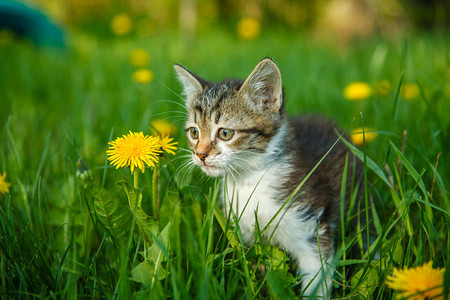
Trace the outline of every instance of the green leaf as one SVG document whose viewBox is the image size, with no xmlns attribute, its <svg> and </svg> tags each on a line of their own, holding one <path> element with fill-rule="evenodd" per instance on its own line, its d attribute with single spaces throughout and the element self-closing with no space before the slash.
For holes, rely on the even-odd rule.
<svg viewBox="0 0 450 300">
<path fill-rule="evenodd" d="M 132 279 L 137 282 L 141 283 L 147 286 L 150 286 L 152 282 L 154 272 L 153 274 L 154 267 L 152 262 L 143 262 L 138 265 L 131 271 Z"/>
<path fill-rule="evenodd" d="M 276 299 L 297 299 L 297 297 L 292 289 L 289 284 L 290 280 L 289 281 L 287 277 L 282 271 L 274 270 L 270 270 L 267 274 L 267 281 L 271 298 Z"/>
<path fill-rule="evenodd" d="M 143 284 L 147 287 L 151 287 L 155 285 L 155 280 L 159 281 L 165 279 L 169 273 L 161 266 L 157 268 L 152 261 L 147 261 L 141 263 L 134 268 L 131 272 L 132 280 Z"/>
<path fill-rule="evenodd" d="M 158 236 L 158 237 L 154 239 L 154 243 L 153 244 L 148 251 L 148 258 L 150 258 L 155 264 L 159 264 L 163 261 L 169 258 L 169 237 L 171 226 L 171 222 L 169 222 Z"/>
<path fill-rule="evenodd" d="M 142 263 L 135 267 L 132 271 L 132 280 L 142 283 L 151 288 L 156 280 L 162 280 L 167 277 L 168 273 L 162 266 L 162 262 L 169 258 L 168 250 L 169 252 L 169 235 L 171 227 L 171 223 L 169 222 L 164 229 L 158 236 L 154 238 L 154 244 L 148 249 L 146 257 L 148 260 Z"/>
<path fill-rule="evenodd" d="M 94 208 L 99 219 L 122 249 L 126 248 L 129 234 L 129 228 L 132 216 L 127 208 L 127 204 L 125 200 L 115 196 L 108 191 L 98 186 L 94 186 L 93 188 Z"/>
<path fill-rule="evenodd" d="M 364 272 L 366 269 L 360 269 L 355 275 L 354 274 L 350 280 L 351 286 L 356 286 L 353 292 L 354 294 L 358 294 L 362 296 L 366 299 L 370 299 L 370 297 L 373 293 L 375 289 L 379 284 L 378 268 L 372 267 L 368 272 Z M 362 275 L 364 277 L 361 279 Z M 359 284 L 358 286 L 358 282 L 360 282 Z"/>
<path fill-rule="evenodd" d="M 157 280 L 162 280 L 166 278 L 169 273 L 163 268 L 162 263 L 169 258 L 169 236 L 171 228 L 171 222 L 169 222 L 161 233 L 157 237 L 153 236 L 154 243 L 144 254 L 146 261 L 145 268 L 151 267 L 152 278 L 154 275 Z M 154 283 L 154 279 L 152 279 L 151 288 Z M 144 266 L 140 267 L 144 269 Z"/>
<path fill-rule="evenodd" d="M 270 256 L 272 260 L 272 267 L 275 271 L 280 269 L 286 271 L 288 268 L 287 263 L 286 263 L 289 259 L 285 252 L 280 250 L 278 247 L 273 246 L 269 246 L 269 250 L 271 254 Z"/>
<path fill-rule="evenodd" d="M 131 211 L 135 216 L 136 223 L 138 226 L 144 238 L 144 240 L 150 244 L 152 241 L 152 235 L 155 236 L 157 235 L 157 224 L 155 219 L 146 214 L 142 208 L 142 193 L 137 191 L 133 188 L 129 188 L 125 181 L 119 181 L 119 183 L 125 192 L 127 196 L 129 204 L 129 207 Z"/>
</svg>

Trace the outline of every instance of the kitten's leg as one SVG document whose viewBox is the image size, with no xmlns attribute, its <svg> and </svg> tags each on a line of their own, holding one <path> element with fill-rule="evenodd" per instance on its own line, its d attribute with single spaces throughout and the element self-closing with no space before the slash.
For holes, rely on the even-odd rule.
<svg viewBox="0 0 450 300">
<path fill-rule="evenodd" d="M 300 252 L 298 252 L 297 261 L 299 269 L 299 272 L 302 276 L 302 287 L 304 291 L 304 298 L 317 299 L 330 299 L 332 288 L 332 268 L 329 267 L 327 263 L 331 257 L 331 255 L 320 255 L 317 245 L 312 245 L 308 249 L 304 249 Z M 324 251 L 329 253 L 330 251 Z"/>
</svg>

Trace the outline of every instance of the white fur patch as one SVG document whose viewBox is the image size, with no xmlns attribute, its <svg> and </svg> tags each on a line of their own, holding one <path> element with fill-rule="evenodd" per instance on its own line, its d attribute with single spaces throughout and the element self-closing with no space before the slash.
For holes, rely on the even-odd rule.
<svg viewBox="0 0 450 300">
<path fill-rule="evenodd" d="M 236 214 L 243 239 L 247 243 L 252 244 L 255 240 L 255 228 L 256 224 L 255 213 L 259 227 L 260 233 L 280 209 L 286 199 L 281 199 L 278 188 L 283 184 L 291 172 L 292 166 L 287 157 L 283 156 L 279 157 L 277 161 L 267 164 L 269 157 L 279 150 L 285 134 L 285 127 L 282 127 L 278 133 L 272 140 L 268 146 L 265 155 L 255 157 L 254 165 L 259 167 L 251 175 L 247 175 L 242 181 L 236 182 L 232 176 L 224 177 L 224 193 L 223 197 L 225 214 Z M 311 242 L 317 233 L 316 223 L 320 214 L 314 218 L 304 218 L 297 208 L 288 209 L 289 203 L 269 225 L 262 238 L 266 241 L 271 238 L 270 243 L 274 244 L 287 251 L 298 264 L 300 274 L 304 275 L 303 287 L 310 285 L 305 294 L 310 295 L 316 289 L 315 296 L 327 298 L 327 290 L 324 283 L 319 286 L 322 280 L 321 270 L 322 265 L 326 265 L 326 261 L 321 262 L 317 245 Z M 331 277 L 327 275 L 326 285 L 331 291 Z"/>
</svg>

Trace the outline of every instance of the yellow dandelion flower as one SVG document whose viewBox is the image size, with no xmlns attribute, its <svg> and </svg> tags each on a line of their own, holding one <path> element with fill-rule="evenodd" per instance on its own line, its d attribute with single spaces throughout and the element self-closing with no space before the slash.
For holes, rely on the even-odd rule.
<svg viewBox="0 0 450 300">
<path fill-rule="evenodd" d="M 156 133 L 164 136 L 167 135 L 172 135 L 176 132 L 177 128 L 176 126 L 170 123 L 165 120 L 156 120 L 152 122 L 151 121 L 151 126 L 154 130 L 152 131 L 156 131 Z"/>
<path fill-rule="evenodd" d="M 3 175 L 0 175 L 0 193 L 3 194 L 8 194 L 10 193 L 9 188 L 11 185 L 11 183 L 5 181 L 7 174 L 7 172 L 4 172 Z"/>
<path fill-rule="evenodd" d="M 419 86 L 416 84 L 403 84 L 401 88 L 401 94 L 404 100 L 412 100 L 416 99 L 419 95 Z"/>
<path fill-rule="evenodd" d="M 343 93 L 345 98 L 351 101 L 357 101 L 369 98 L 370 97 L 372 93 L 372 89 L 368 83 L 364 82 L 352 82 L 345 87 Z"/>
<path fill-rule="evenodd" d="M 351 140 L 355 145 L 359 146 L 363 145 L 364 138 L 366 143 L 368 143 L 374 140 L 378 135 L 378 133 L 374 132 L 376 130 L 369 128 L 365 127 L 364 130 L 364 137 L 363 136 L 363 128 L 357 128 L 353 130 L 352 131 L 350 135 L 351 139 Z"/>
<path fill-rule="evenodd" d="M 253 39 L 259 35 L 261 29 L 260 27 L 260 23 L 257 19 L 250 17 L 243 17 L 239 22 L 237 28 L 238 35 L 242 38 L 247 39 Z"/>
<path fill-rule="evenodd" d="M 110 25 L 113 32 L 118 35 L 124 35 L 130 32 L 133 26 L 133 23 L 131 17 L 126 14 L 119 14 L 115 16 L 114 16 L 112 20 Z"/>
<path fill-rule="evenodd" d="M 175 151 L 177 150 L 177 147 L 174 146 L 178 144 L 177 142 L 170 142 L 174 139 L 167 136 L 162 136 L 160 140 L 161 145 L 161 149 L 168 153 L 169 154 L 175 155 Z"/>
<path fill-rule="evenodd" d="M 152 72 L 150 70 L 146 69 L 138 69 L 140 70 L 136 70 L 132 75 L 132 79 L 136 82 L 144 84 L 148 84 L 149 83 L 153 80 L 154 76 Z"/>
<path fill-rule="evenodd" d="M 393 275 L 387 277 L 386 284 L 391 288 L 400 291 L 400 297 L 407 297 L 412 300 L 427 299 L 443 299 L 443 281 L 444 269 L 433 269 L 431 261 L 423 265 L 415 268 L 413 268 L 400 270 L 394 267 Z"/>
<path fill-rule="evenodd" d="M 375 89 L 377 94 L 383 96 L 387 96 L 390 92 L 392 88 L 392 87 L 389 81 L 387 80 L 379 80 L 375 85 Z"/>
<path fill-rule="evenodd" d="M 130 167 L 131 172 L 133 173 L 135 168 L 139 168 L 143 173 L 145 169 L 145 165 L 152 167 L 159 162 L 159 154 L 162 153 L 161 149 L 161 145 L 159 137 L 149 136 L 143 134 L 142 132 L 134 133 L 130 131 L 128 135 L 124 135 L 109 143 L 112 146 L 106 152 L 112 165 L 116 166 L 116 170 L 120 167 Z"/>
<path fill-rule="evenodd" d="M 130 53 L 130 60 L 131 64 L 137 67 L 142 67 L 148 65 L 150 61 L 150 56 L 148 52 L 146 50 L 142 49 L 136 49 Z"/>
</svg>

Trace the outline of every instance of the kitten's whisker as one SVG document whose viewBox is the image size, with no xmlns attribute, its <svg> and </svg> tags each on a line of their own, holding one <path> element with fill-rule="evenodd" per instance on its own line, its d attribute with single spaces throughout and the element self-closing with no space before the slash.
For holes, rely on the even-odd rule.
<svg viewBox="0 0 450 300">
<path fill-rule="evenodd" d="M 233 161 L 233 163 L 238 169 L 243 171 L 248 175 L 252 173 L 251 170 L 252 170 L 251 166 L 248 165 L 248 161 L 240 157 L 234 157 L 232 161 Z M 236 172 L 240 174 L 242 172 L 238 172 L 236 169 Z"/>
<path fill-rule="evenodd" d="M 178 127 L 176 124 L 177 123 L 182 122 L 180 121 L 184 121 L 185 117 L 169 116 L 168 117 L 160 118 L 159 120 L 169 121 L 169 123 Z"/>
<path fill-rule="evenodd" d="M 182 159 L 188 159 L 192 156 L 188 155 L 183 155 L 175 157 L 174 157 L 171 159 L 167 161 L 166 165 L 169 164 L 170 164 L 175 161 Z"/>
<path fill-rule="evenodd" d="M 182 163 L 176 171 L 176 177 L 179 182 L 185 182 L 188 175 L 191 175 L 195 167 L 195 165 L 192 160 L 186 160 L 182 162 Z"/>
<path fill-rule="evenodd" d="M 237 180 L 241 181 L 244 179 L 241 176 L 240 172 L 238 172 L 238 171 L 233 164 L 228 164 L 226 169 L 227 173 L 228 174 L 233 178 L 231 179 L 235 182 L 239 182 Z"/>
<path fill-rule="evenodd" d="M 165 111 L 160 113 L 154 114 L 152 115 L 154 116 L 158 116 L 168 114 L 178 114 L 186 116 L 190 115 L 186 112 L 174 110 L 170 111 Z"/>
<path fill-rule="evenodd" d="M 163 86 L 169 90 L 169 91 L 180 99 L 184 101 L 183 97 L 181 96 L 173 90 L 170 88 L 160 80 L 157 78 L 155 79 Z"/>
<path fill-rule="evenodd" d="M 184 122 L 184 118 L 178 117 L 179 118 L 175 117 L 171 116 L 173 117 L 169 117 L 160 119 L 160 120 L 167 121 L 172 125 L 176 126 L 176 127 L 181 129 L 181 131 L 184 131 L 184 128 L 181 126 L 179 126 L 177 125 Z"/>
<path fill-rule="evenodd" d="M 179 147 L 178 150 L 179 150 L 190 153 L 191 154 L 192 154 L 192 150 L 191 149 L 183 148 Z"/>
</svg>

